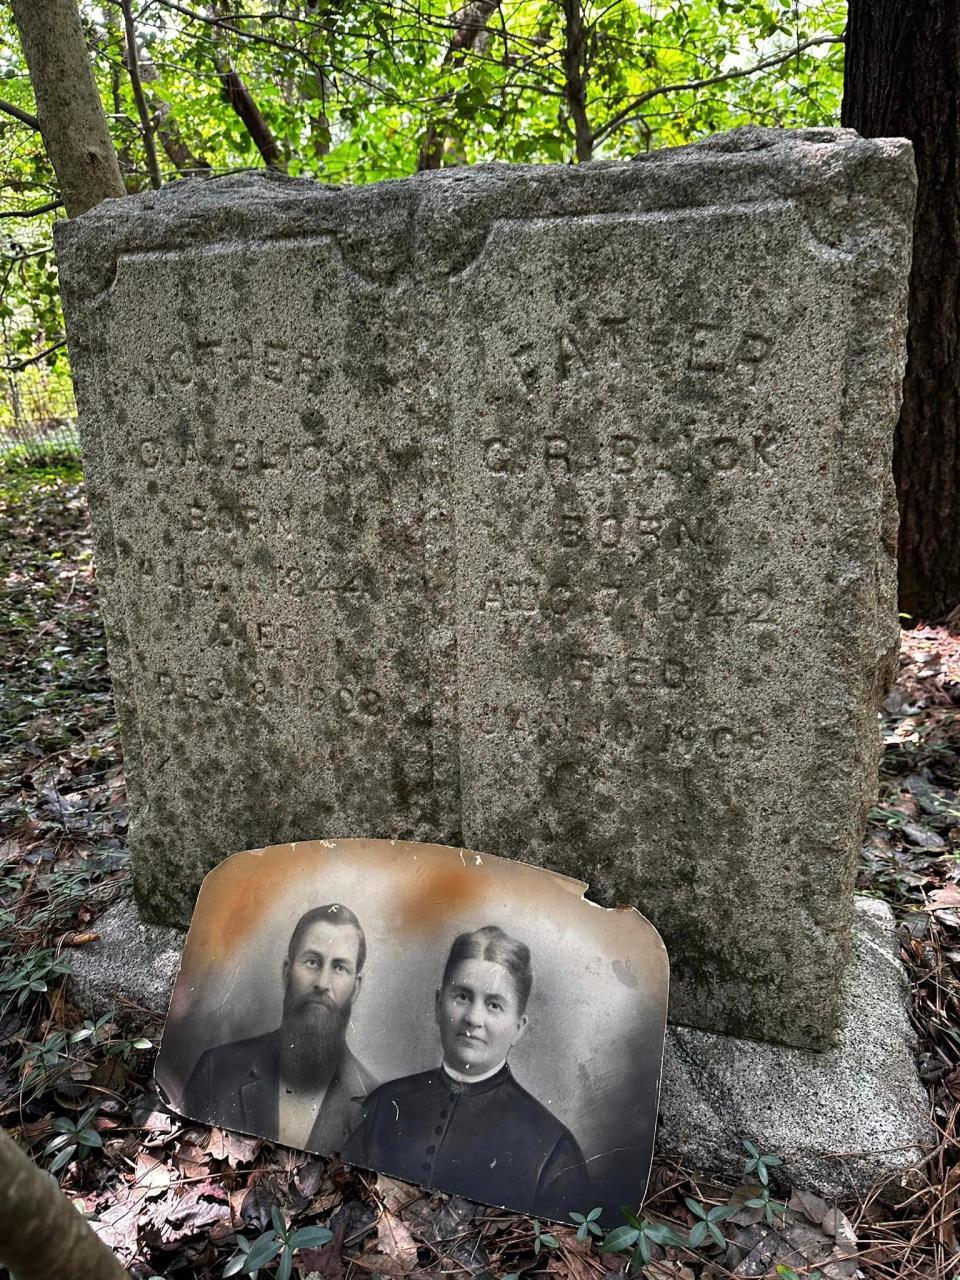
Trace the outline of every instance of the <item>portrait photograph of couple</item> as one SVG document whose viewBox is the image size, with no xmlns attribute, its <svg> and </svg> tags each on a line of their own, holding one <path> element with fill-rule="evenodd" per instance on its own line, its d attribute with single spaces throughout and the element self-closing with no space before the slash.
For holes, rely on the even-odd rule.
<svg viewBox="0 0 960 1280">
<path fill-rule="evenodd" d="M 486 854 L 398 840 L 309 841 L 234 855 L 207 876 L 196 907 L 157 1062 L 157 1080 L 171 1107 L 190 1119 L 322 1154 L 339 1154 L 349 1164 L 553 1221 L 600 1206 L 611 1226 L 619 1220 L 622 1205 L 640 1205 L 652 1156 L 667 1003 L 668 971 L 665 950 L 654 928 L 634 909 L 605 910 L 583 899 L 581 882 Z"/>
</svg>

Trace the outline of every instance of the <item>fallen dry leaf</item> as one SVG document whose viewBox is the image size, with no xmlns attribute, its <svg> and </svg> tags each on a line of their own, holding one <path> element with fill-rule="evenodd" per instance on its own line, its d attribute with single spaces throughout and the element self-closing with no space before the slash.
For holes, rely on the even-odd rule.
<svg viewBox="0 0 960 1280">
<path fill-rule="evenodd" d="M 141 1207 L 147 1196 L 146 1188 L 124 1185 L 112 1194 L 109 1205 L 96 1213 L 95 1217 L 91 1219 L 91 1225 L 99 1237 L 117 1256 L 119 1261 L 126 1266 L 138 1252 L 138 1226 Z"/>
<path fill-rule="evenodd" d="M 322 1249 L 300 1250 L 297 1255 L 297 1263 L 304 1280 L 344 1280 L 344 1269 L 340 1246 L 333 1241 Z"/>
<path fill-rule="evenodd" d="M 828 1210 L 827 1202 L 813 1192 L 795 1187 L 788 1202 L 788 1208 L 803 1215 L 813 1224 L 818 1225 L 822 1223 Z"/>
<path fill-rule="evenodd" d="M 375 1189 L 378 1198 L 387 1210 L 393 1213 L 397 1213 L 424 1193 L 418 1187 L 383 1174 L 378 1174 Z"/>
<path fill-rule="evenodd" d="M 678 1261 L 661 1260 L 652 1262 L 642 1269 L 642 1274 L 649 1280 L 695 1280 L 694 1272 L 684 1264 Z"/>
<path fill-rule="evenodd" d="M 417 1265 L 417 1247 L 409 1227 L 395 1214 L 384 1208 L 377 1225 L 377 1240 L 380 1251 L 397 1262 L 403 1273 L 411 1272 Z"/>
<path fill-rule="evenodd" d="M 603 1273 L 603 1268 L 598 1259 L 592 1257 L 589 1243 L 577 1241 L 575 1231 L 570 1231 L 557 1227 L 552 1230 L 558 1240 L 558 1248 L 549 1254 L 548 1271 L 559 1275 L 565 1280 L 597 1280 Z"/>
<path fill-rule="evenodd" d="M 206 1140 L 202 1145 L 207 1155 L 220 1160 L 226 1159 L 231 1168 L 236 1168 L 239 1163 L 253 1163 L 260 1139 L 243 1136 L 217 1127 L 212 1127 Z"/>
<path fill-rule="evenodd" d="M 950 883 L 930 893 L 928 900 L 924 905 L 924 910 L 930 912 L 960 907 L 960 885 Z"/>
<path fill-rule="evenodd" d="M 135 1186 L 144 1190 L 147 1197 L 152 1198 L 165 1192 L 170 1187 L 172 1180 L 172 1174 L 170 1168 L 162 1161 L 152 1156 L 144 1150 L 140 1150 L 137 1156 Z"/>
<path fill-rule="evenodd" d="M 343 1280 L 344 1275 L 343 1252 L 343 1244 L 347 1224 L 344 1222 L 331 1241 L 320 1249 L 306 1249 L 298 1251 L 297 1260 L 299 1269 L 305 1280 Z"/>
</svg>

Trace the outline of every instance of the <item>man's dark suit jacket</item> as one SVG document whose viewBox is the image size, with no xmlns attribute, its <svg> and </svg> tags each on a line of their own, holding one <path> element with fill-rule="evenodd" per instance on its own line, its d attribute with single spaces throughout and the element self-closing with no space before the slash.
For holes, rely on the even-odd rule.
<svg viewBox="0 0 960 1280">
<path fill-rule="evenodd" d="M 279 1131 L 279 1088 L 280 1028 L 260 1036 L 211 1048 L 202 1055 L 192 1071 L 183 1095 L 180 1109 L 193 1119 L 225 1128 L 283 1141 Z M 340 1152 L 347 1137 L 362 1118 L 361 1103 L 377 1082 L 344 1044 L 342 1056 L 329 1085 L 317 1118 L 305 1147 L 314 1153 Z"/>
<path fill-rule="evenodd" d="M 567 1221 L 569 1211 L 587 1212 L 590 1191 L 583 1156 L 571 1132 L 544 1106 L 517 1083 L 506 1064 L 494 1077 L 475 1083 L 457 1083 L 442 1068 L 385 1083 L 371 1093 L 363 1105 L 364 1121 L 342 1149 L 343 1159 L 403 1179 L 528 1213 Z"/>
</svg>

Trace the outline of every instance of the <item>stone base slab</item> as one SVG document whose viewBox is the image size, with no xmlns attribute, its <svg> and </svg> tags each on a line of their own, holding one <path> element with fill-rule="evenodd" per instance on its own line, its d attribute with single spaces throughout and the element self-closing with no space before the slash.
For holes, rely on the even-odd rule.
<svg viewBox="0 0 960 1280">
<path fill-rule="evenodd" d="M 746 1156 L 741 1139 L 750 1137 L 763 1151 L 783 1157 L 783 1183 L 810 1188 L 829 1198 L 866 1195 L 877 1183 L 885 1182 L 885 1200 L 917 1182 L 916 1168 L 933 1137 L 926 1096 L 915 1067 L 916 1040 L 908 1017 L 908 986 L 898 955 L 892 911 L 878 899 L 856 899 L 852 953 L 842 985 L 840 1031 L 834 1049 L 812 1052 L 673 1026 L 667 1030 L 657 1151 L 704 1172 L 738 1179 Z M 96 923 L 101 940 L 72 955 L 71 998 L 92 1017 L 131 1003 L 153 1011 L 166 1010 L 185 935 L 177 929 L 142 923 L 131 900 L 111 906 Z"/>
<path fill-rule="evenodd" d="M 917 1181 L 916 1167 L 934 1138 L 927 1095 L 920 1083 L 915 1063 L 916 1039 L 908 1014 L 909 988 L 899 957 L 892 910 L 878 899 L 856 898 L 851 956 L 842 982 L 838 1039 L 832 1050 L 816 1052 L 733 1038 L 677 1026 L 668 1026 L 657 1144 L 658 1152 L 676 1156 L 695 1168 L 737 1177 L 747 1156 L 741 1138 L 750 1138 L 764 1151 L 782 1156 L 784 1181 L 831 1198 L 864 1195 L 880 1182 L 886 1183 L 882 1198 L 890 1200 Z"/>
</svg>

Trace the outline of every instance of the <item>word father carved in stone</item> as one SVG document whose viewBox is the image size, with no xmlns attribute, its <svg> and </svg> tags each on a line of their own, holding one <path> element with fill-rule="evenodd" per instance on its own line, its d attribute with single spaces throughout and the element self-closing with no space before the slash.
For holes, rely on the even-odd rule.
<svg viewBox="0 0 960 1280">
<path fill-rule="evenodd" d="M 487 848 L 588 880 L 603 899 L 638 903 L 665 936 L 675 973 L 674 1019 L 818 1048 L 829 1042 L 849 935 L 853 870 L 877 760 L 876 704 L 896 643 L 891 445 L 898 404 L 914 184 L 909 145 L 827 130 L 785 133 L 750 130 L 630 163 L 448 171 L 352 191 L 247 174 L 108 203 L 60 228 L 58 241 L 114 677 L 130 784 L 137 900 L 149 918 L 186 922 L 203 873 L 233 850 L 316 836 L 391 836 Z"/>
</svg>

